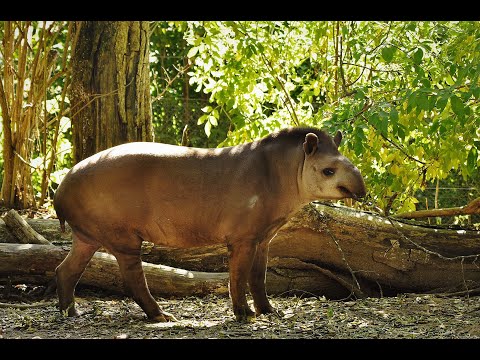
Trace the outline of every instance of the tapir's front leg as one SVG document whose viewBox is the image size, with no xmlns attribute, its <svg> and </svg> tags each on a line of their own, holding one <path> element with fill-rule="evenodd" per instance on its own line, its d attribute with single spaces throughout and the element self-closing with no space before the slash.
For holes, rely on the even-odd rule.
<svg viewBox="0 0 480 360">
<path fill-rule="evenodd" d="M 257 315 L 270 313 L 274 313 L 281 316 L 281 313 L 272 307 L 267 297 L 265 287 L 267 263 L 269 243 L 268 239 L 264 241 L 257 245 L 256 252 L 249 278 L 250 291 L 254 301 L 255 310 Z"/>
<path fill-rule="evenodd" d="M 251 269 L 256 250 L 256 244 L 252 241 L 244 241 L 242 242 L 230 243 L 228 247 L 230 251 L 229 265 L 230 281 L 229 286 L 230 296 L 232 300 L 234 313 L 237 321 L 244 322 L 250 321 L 255 315 L 248 305 L 246 298 L 247 282 Z"/>
</svg>

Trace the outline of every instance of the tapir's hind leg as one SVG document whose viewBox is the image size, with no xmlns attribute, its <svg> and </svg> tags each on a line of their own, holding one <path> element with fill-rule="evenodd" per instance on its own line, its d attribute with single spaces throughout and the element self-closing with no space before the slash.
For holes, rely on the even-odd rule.
<svg viewBox="0 0 480 360">
<path fill-rule="evenodd" d="M 247 284 L 252 265 L 253 259 L 255 255 L 255 245 L 249 242 L 230 244 L 228 246 L 230 252 L 229 265 L 230 280 L 229 285 L 230 295 L 233 305 L 233 310 L 237 321 L 242 322 L 247 322 L 255 317 L 253 312 L 248 305 L 246 297 Z"/>
<path fill-rule="evenodd" d="M 94 245 L 82 241 L 80 236 L 74 232 L 72 232 L 72 246 L 70 251 L 67 256 L 63 261 L 56 269 L 57 294 L 59 299 L 59 305 L 60 311 L 68 310 L 68 316 L 75 316 L 79 314 L 75 308 L 74 294 L 75 288 L 88 263 L 94 254 L 99 249 L 100 245 Z"/>
<path fill-rule="evenodd" d="M 127 295 L 131 296 L 134 300 L 143 310 L 147 315 L 150 320 L 161 322 L 173 321 L 177 321 L 174 316 L 161 310 L 157 303 L 150 293 L 143 271 L 140 254 L 136 254 L 132 255 L 123 253 L 114 253 L 118 263 L 122 275 L 125 291 Z"/>
</svg>

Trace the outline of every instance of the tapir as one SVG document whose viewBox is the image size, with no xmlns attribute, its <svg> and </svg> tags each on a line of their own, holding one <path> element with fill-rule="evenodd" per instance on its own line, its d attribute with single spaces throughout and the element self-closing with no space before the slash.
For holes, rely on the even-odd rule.
<svg viewBox="0 0 480 360">
<path fill-rule="evenodd" d="M 74 293 L 76 285 L 94 253 L 102 246 L 116 257 L 123 281 L 125 292 L 130 295 L 152 321 L 176 321 L 175 317 L 161 309 L 149 291 L 141 263 L 141 242 L 146 241 L 172 247 L 183 248 L 225 243 L 229 251 L 229 292 L 236 321 L 251 321 L 256 315 L 270 313 L 279 314 L 271 305 L 267 297 L 265 286 L 269 242 L 294 213 L 311 201 L 324 199 L 361 198 L 367 193 L 362 174 L 338 149 L 343 135 L 339 130 L 333 138 L 321 129 L 311 127 L 301 128 L 295 127 L 272 133 L 259 140 L 231 147 L 207 149 L 186 147 L 150 142 L 132 142 L 109 148 L 79 162 L 67 174 L 54 194 L 54 206 L 63 231 L 67 222 L 72 230 L 72 247 L 65 259 L 56 269 L 57 289 L 60 310 L 71 316 L 79 315 L 75 307 Z M 247 285 L 253 299 L 255 312 L 248 306 L 246 297 Z"/>
</svg>

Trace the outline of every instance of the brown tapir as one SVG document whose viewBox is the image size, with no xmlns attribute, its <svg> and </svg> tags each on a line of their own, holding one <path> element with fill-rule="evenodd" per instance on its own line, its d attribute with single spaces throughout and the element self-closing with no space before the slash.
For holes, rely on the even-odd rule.
<svg viewBox="0 0 480 360">
<path fill-rule="evenodd" d="M 260 140 L 234 147 L 210 149 L 192 148 L 156 143 L 139 142 L 120 145 L 100 152 L 76 164 L 65 177 L 55 193 L 54 206 L 63 230 L 65 220 L 71 226 L 73 234 L 72 249 L 56 270 L 60 311 L 67 310 L 70 317 L 77 314 L 74 302 L 74 289 L 86 266 L 96 250 L 103 246 L 116 257 L 123 278 L 125 291 L 138 303 L 150 319 L 157 321 L 176 320 L 173 316 L 161 310 L 149 291 L 142 268 L 140 253 L 142 240 L 173 247 L 189 247 L 226 243 L 229 251 L 230 294 L 236 319 L 243 322 L 255 316 L 247 304 L 246 293 L 248 283 L 257 315 L 276 312 L 267 299 L 265 288 L 266 265 L 269 242 L 293 214 L 310 201 L 320 199 L 360 198 L 366 194 L 364 181 L 358 169 L 337 150 L 343 135 L 338 131 L 333 139 L 323 131 L 313 128 L 291 128 L 274 133 Z"/>
</svg>

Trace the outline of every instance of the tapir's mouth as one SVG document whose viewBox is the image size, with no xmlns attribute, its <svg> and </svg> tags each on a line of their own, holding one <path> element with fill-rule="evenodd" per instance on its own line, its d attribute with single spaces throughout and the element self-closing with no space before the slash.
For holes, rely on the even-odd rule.
<svg viewBox="0 0 480 360">
<path fill-rule="evenodd" d="M 358 193 L 354 193 L 350 191 L 350 190 L 343 186 L 338 186 L 338 189 L 344 194 L 346 198 L 353 198 L 354 200 L 358 200 L 365 196 L 366 195 L 364 191 L 362 191 Z"/>
<path fill-rule="evenodd" d="M 338 188 L 340 191 L 341 192 L 348 198 L 356 198 L 356 197 L 351 191 L 346 188 L 342 186 L 338 186 Z"/>
</svg>

